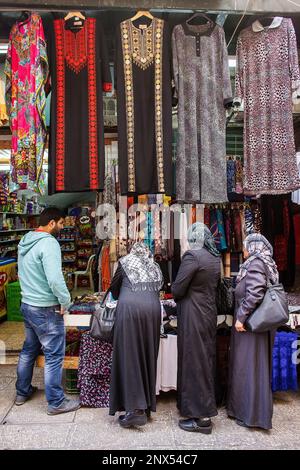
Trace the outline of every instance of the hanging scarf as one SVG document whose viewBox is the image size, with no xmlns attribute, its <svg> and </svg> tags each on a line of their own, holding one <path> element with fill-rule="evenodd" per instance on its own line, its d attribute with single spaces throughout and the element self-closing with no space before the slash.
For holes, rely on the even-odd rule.
<svg viewBox="0 0 300 470">
<path fill-rule="evenodd" d="M 244 245 L 245 249 L 249 252 L 249 257 L 242 265 L 238 274 L 237 279 L 238 284 L 246 275 L 250 265 L 253 260 L 258 258 L 262 260 L 267 268 L 269 273 L 270 280 L 274 283 L 278 283 L 279 276 L 276 264 L 272 258 L 273 254 L 273 249 L 271 245 L 268 241 L 262 234 L 255 233 L 248 236 L 245 240 Z"/>
<path fill-rule="evenodd" d="M 219 251 L 217 250 L 213 236 L 208 227 L 204 224 L 200 222 L 197 222 L 188 228 L 188 239 L 189 245 L 191 250 L 195 250 L 204 248 L 209 251 L 212 255 L 217 256 L 221 256 Z"/>
<path fill-rule="evenodd" d="M 161 270 L 158 264 L 154 262 L 153 257 L 148 247 L 142 242 L 136 242 L 132 248 L 130 254 L 120 259 L 120 262 L 131 284 L 133 291 L 141 290 L 158 291 L 161 289 L 163 280 Z"/>
<path fill-rule="evenodd" d="M 227 250 L 227 245 L 226 240 L 225 229 L 224 225 L 223 212 L 221 209 L 217 209 L 216 212 L 217 222 L 219 235 L 220 237 L 220 250 L 224 251 Z"/>
</svg>

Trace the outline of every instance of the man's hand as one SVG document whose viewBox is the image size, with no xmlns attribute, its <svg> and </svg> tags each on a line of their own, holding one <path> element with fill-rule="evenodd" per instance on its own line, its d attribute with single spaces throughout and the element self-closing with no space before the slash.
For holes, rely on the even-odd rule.
<svg viewBox="0 0 300 470">
<path fill-rule="evenodd" d="M 61 305 L 60 314 L 63 316 L 66 312 L 66 308 L 62 306 Z"/>
<path fill-rule="evenodd" d="M 247 330 L 244 327 L 243 323 L 241 323 L 238 319 L 235 324 L 236 331 L 240 332 L 244 332 Z"/>
</svg>

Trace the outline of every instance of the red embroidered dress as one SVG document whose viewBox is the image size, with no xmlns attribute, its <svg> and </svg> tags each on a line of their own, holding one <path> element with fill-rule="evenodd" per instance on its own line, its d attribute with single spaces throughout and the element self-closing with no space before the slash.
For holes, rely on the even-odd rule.
<svg viewBox="0 0 300 470">
<path fill-rule="evenodd" d="M 49 194 L 60 192 L 95 191 L 103 189 L 105 166 L 103 112 L 103 102 L 102 91 L 111 91 L 111 78 L 108 59 L 103 31 L 100 24 L 94 18 L 87 18 L 79 30 L 72 19 L 66 22 L 62 19 L 54 20 L 48 43 L 52 93 L 51 104 L 51 127 L 49 161 Z"/>
</svg>

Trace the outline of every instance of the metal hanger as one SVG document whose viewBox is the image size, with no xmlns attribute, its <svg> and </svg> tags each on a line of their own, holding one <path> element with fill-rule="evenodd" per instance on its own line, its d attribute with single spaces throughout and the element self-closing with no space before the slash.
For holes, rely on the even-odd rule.
<svg viewBox="0 0 300 470">
<path fill-rule="evenodd" d="M 213 21 L 205 14 L 201 12 L 195 12 L 191 17 L 186 20 L 186 23 L 189 24 L 191 23 L 189 22 L 196 18 L 200 18 L 205 19 L 210 23 L 213 23 Z"/>
<path fill-rule="evenodd" d="M 132 22 L 144 16 L 152 20 L 153 20 L 154 17 L 153 16 L 149 11 L 145 10 L 139 10 L 131 19 L 130 17 L 131 22 Z"/>
<path fill-rule="evenodd" d="M 66 21 L 71 18 L 76 17 L 80 18 L 80 19 L 84 20 L 86 19 L 84 15 L 79 11 L 72 11 L 68 13 L 64 18 L 65 22 Z"/>
</svg>

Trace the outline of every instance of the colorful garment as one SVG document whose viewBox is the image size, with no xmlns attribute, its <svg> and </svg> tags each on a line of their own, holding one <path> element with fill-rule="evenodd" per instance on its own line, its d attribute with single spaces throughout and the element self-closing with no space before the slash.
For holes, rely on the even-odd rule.
<svg viewBox="0 0 300 470">
<path fill-rule="evenodd" d="M 297 333 L 285 332 L 277 332 L 275 338 L 273 352 L 272 385 L 272 390 L 273 392 L 277 391 L 298 390 L 297 371 L 297 362 L 292 360 L 297 351 L 297 343 L 298 337 Z"/>
<path fill-rule="evenodd" d="M 26 21 L 15 23 L 11 30 L 5 67 L 6 81 L 6 101 L 12 134 L 11 155 L 11 191 L 19 189 L 30 189 L 44 194 L 44 183 L 42 175 L 43 157 L 47 133 L 45 112 L 46 98 L 45 87 L 48 77 L 48 62 L 44 32 L 41 17 L 35 13 L 31 13 Z"/>
<path fill-rule="evenodd" d="M 218 228 L 218 230 L 220 238 L 220 250 L 223 251 L 227 250 L 227 245 L 226 240 L 225 229 L 224 224 L 223 213 L 221 209 L 217 209 L 216 212 Z"/>
</svg>

